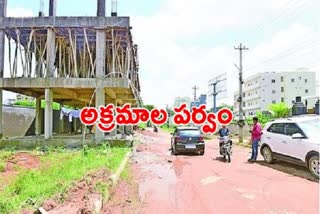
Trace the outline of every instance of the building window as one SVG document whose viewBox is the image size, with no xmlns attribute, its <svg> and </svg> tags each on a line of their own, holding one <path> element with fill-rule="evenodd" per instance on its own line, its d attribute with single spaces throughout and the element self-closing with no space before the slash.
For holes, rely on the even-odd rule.
<svg viewBox="0 0 320 214">
<path fill-rule="evenodd" d="M 295 82 L 295 79 L 293 78 L 292 77 L 291 82 Z"/>
<path fill-rule="evenodd" d="M 281 87 L 281 92 L 284 92 L 284 87 Z"/>
<path fill-rule="evenodd" d="M 284 80 L 284 77 L 282 75 L 281 77 L 281 82 L 285 81 Z"/>
<path fill-rule="evenodd" d="M 305 83 L 309 82 L 308 81 L 308 79 L 305 79 Z"/>
<path fill-rule="evenodd" d="M 272 100 L 272 104 L 275 104 L 277 102 L 274 100 Z"/>
<path fill-rule="evenodd" d="M 294 102 L 296 101 L 292 100 L 292 104 L 296 103 Z"/>
<path fill-rule="evenodd" d="M 245 107 L 245 102 L 243 102 L 243 107 Z"/>
<path fill-rule="evenodd" d="M 243 97 L 245 97 L 245 93 L 243 93 Z"/>
<path fill-rule="evenodd" d="M 281 101 L 282 102 L 284 102 L 284 98 L 282 96 Z"/>
<path fill-rule="evenodd" d="M 275 94 L 277 92 L 274 90 L 272 90 L 272 94 Z"/>
<path fill-rule="evenodd" d="M 301 77 L 299 77 L 299 80 L 301 80 Z"/>
<path fill-rule="evenodd" d="M 272 79 L 271 82 L 274 83 L 277 81 L 274 79 Z"/>
<path fill-rule="evenodd" d="M 309 92 L 308 89 L 305 89 L 305 93 L 308 93 Z"/>
</svg>

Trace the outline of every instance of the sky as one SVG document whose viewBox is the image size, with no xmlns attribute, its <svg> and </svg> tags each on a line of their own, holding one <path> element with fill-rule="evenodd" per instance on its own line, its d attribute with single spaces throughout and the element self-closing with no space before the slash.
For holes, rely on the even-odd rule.
<svg viewBox="0 0 320 214">
<path fill-rule="evenodd" d="M 134 42 L 138 44 L 140 69 L 141 95 L 145 104 L 153 104 L 160 107 L 173 104 L 175 97 L 182 96 L 194 97 L 192 88 L 195 84 L 199 88 L 197 95 L 209 93 L 208 81 L 215 76 L 222 73 L 227 74 L 228 79 L 227 86 L 228 92 L 226 98 L 218 101 L 233 104 L 233 92 L 238 89 L 238 71 L 234 64 L 239 64 L 239 52 L 233 48 L 241 43 L 250 49 L 243 52 L 243 72 L 244 78 L 259 72 L 278 71 L 293 71 L 300 68 L 306 68 L 317 73 L 317 80 L 320 81 L 320 30 L 319 26 L 320 20 L 320 1 L 315 0 L 194 0 L 118 0 L 118 16 L 130 16 Z M 57 16 L 96 16 L 96 0 L 57 0 Z M 40 7 L 40 0 L 8 0 L 8 16 L 28 16 L 37 15 Z M 48 14 L 48 0 L 44 0 L 44 12 Z M 111 0 L 107 0 L 107 14 L 110 14 Z"/>
</svg>

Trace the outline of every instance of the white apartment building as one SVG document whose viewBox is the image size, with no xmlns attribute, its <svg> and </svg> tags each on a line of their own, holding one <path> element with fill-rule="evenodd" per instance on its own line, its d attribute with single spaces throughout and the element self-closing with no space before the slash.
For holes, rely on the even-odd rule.
<svg viewBox="0 0 320 214">
<path fill-rule="evenodd" d="M 182 104 L 185 103 L 187 104 L 187 109 L 190 109 L 191 99 L 190 97 L 176 97 L 174 101 L 174 107 L 178 107 Z"/>
<path fill-rule="evenodd" d="M 243 86 L 243 110 L 246 115 L 255 115 L 257 111 L 261 111 L 268 110 L 268 107 L 270 104 L 282 102 L 286 103 L 290 108 L 294 102 L 297 96 L 301 96 L 304 103 L 307 98 L 312 96 L 316 96 L 316 76 L 315 72 L 303 71 L 305 72 L 299 72 L 270 72 L 260 73 L 252 76 L 245 80 Z M 239 102 L 236 101 L 239 97 L 239 92 L 235 92 L 234 99 L 235 113 L 239 112 Z M 307 99 L 308 108 L 313 108 L 315 104 L 316 100 Z"/>
</svg>

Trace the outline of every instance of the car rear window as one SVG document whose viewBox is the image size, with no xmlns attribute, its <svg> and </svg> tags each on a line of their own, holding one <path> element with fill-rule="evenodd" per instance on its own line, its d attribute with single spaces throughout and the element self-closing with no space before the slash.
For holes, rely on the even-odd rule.
<svg viewBox="0 0 320 214">
<path fill-rule="evenodd" d="M 191 137 L 200 136 L 201 134 L 200 130 L 180 130 L 179 133 L 180 136 L 186 136 Z"/>
</svg>

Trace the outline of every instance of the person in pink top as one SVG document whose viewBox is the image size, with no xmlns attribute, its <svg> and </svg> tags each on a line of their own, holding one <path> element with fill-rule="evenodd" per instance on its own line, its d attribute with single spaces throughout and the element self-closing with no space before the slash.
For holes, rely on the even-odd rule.
<svg viewBox="0 0 320 214">
<path fill-rule="evenodd" d="M 257 160 L 258 152 L 258 148 L 259 142 L 261 138 L 262 132 L 262 128 L 260 123 L 258 122 L 258 118 L 254 116 L 253 121 L 254 124 L 252 130 L 250 130 L 251 134 L 252 149 L 252 153 L 251 158 L 247 161 L 252 162 Z"/>
</svg>

